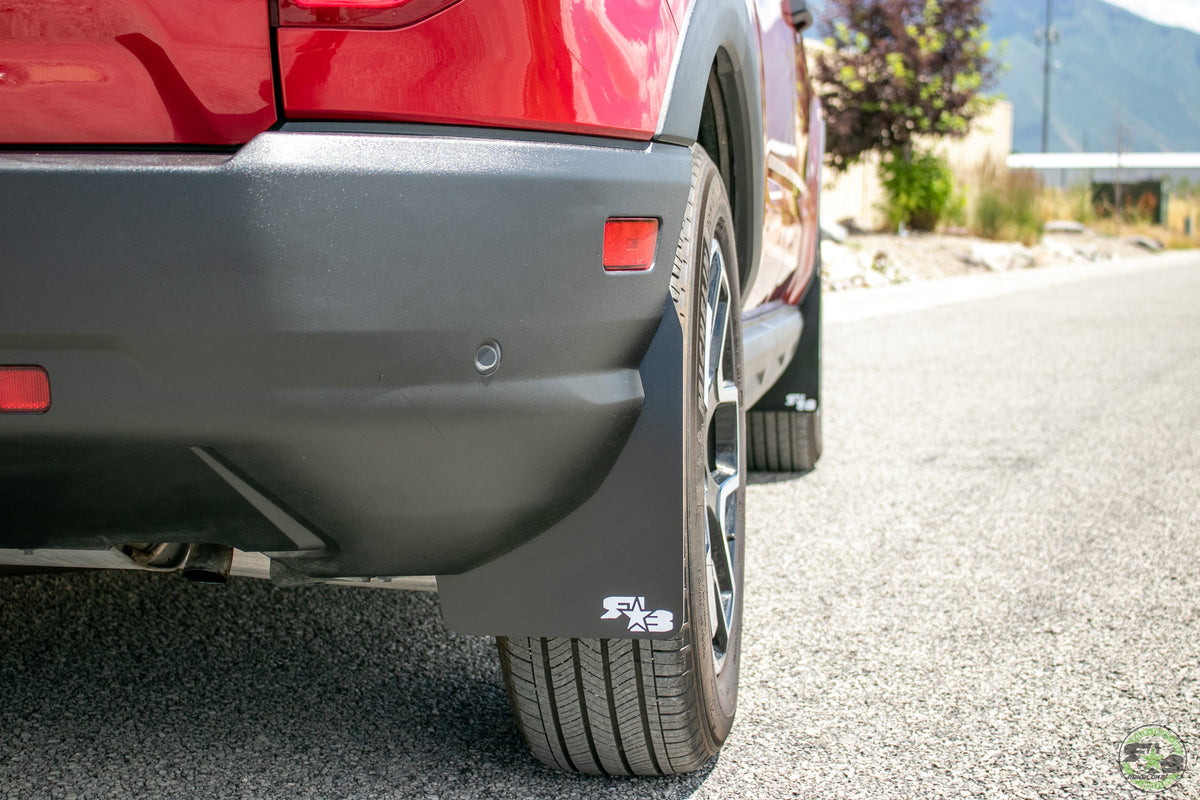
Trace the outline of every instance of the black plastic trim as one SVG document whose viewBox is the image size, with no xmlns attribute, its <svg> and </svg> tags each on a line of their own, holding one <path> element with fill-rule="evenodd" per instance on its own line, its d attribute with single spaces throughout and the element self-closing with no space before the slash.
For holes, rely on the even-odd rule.
<svg viewBox="0 0 1200 800">
<path fill-rule="evenodd" d="M 447 574 L 477 568 L 571 517 L 593 530 L 592 512 L 576 513 L 608 478 L 658 382 L 644 364 L 668 295 L 669 269 L 613 276 L 600 263 L 604 220 L 617 214 L 661 218 L 660 263 L 676 247 L 690 179 L 690 153 L 673 145 L 518 140 L 501 136 L 433 135 L 283 131 L 261 134 L 232 156 L 0 152 L 0 233 L 5 243 L 5 268 L 0 276 L 0 363 L 43 363 L 55 384 L 55 408 L 38 418 L 0 417 L 0 500 L 7 510 L 0 546 L 107 548 L 126 528 L 141 541 L 203 541 L 262 551 L 297 548 L 190 450 L 202 448 L 327 543 L 288 559 L 291 571 L 314 578 Z M 480 376 L 472 363 L 479 343 L 502 342 L 504 359 L 495 375 Z M 642 486 L 637 502 L 678 506 Z M 229 524 L 215 525 L 204 509 L 215 498 Z M 171 499 L 194 480 L 196 497 L 184 504 Z M 677 525 L 669 531 L 670 552 L 680 558 Z M 138 480 L 108 480 L 121 471 Z"/>
<path fill-rule="evenodd" d="M 667 105 L 660 119 L 656 140 L 687 145 L 697 140 L 710 71 L 716 65 L 730 125 L 735 173 L 731 196 L 735 198 L 734 211 L 742 286 L 747 287 L 753 284 L 761 250 L 765 199 L 764 166 L 761 75 L 757 27 L 744 0 L 706 0 L 690 3 L 681 34 L 683 41 L 673 71 L 673 82 L 669 89 Z"/>
</svg>

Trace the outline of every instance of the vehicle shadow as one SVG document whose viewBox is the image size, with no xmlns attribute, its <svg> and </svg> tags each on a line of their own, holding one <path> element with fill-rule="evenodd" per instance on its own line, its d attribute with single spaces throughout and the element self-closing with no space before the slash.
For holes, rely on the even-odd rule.
<svg viewBox="0 0 1200 800">
<path fill-rule="evenodd" d="M 805 477 L 815 471 L 811 469 L 806 471 L 794 472 L 769 472 L 749 471 L 747 477 L 747 485 L 763 485 L 787 482 Z"/>
<path fill-rule="evenodd" d="M 530 757 L 513 726 L 492 639 L 454 635 L 442 628 L 434 595 L 324 586 L 285 590 L 250 579 L 235 579 L 224 588 L 196 587 L 172 575 L 81 573 L 0 579 L 0 785 L 26 790 L 23 796 L 253 798 L 322 797 L 436 798 L 687 797 L 697 790 L 715 765 L 685 778 L 619 780 L 565 775 L 542 767 Z"/>
</svg>

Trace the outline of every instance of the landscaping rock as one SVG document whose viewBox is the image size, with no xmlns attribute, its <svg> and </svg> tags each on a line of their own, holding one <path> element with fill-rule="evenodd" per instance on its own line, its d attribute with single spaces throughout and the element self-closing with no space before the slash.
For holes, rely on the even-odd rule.
<svg viewBox="0 0 1200 800">
<path fill-rule="evenodd" d="M 860 247 L 852 248 L 827 240 L 821 243 L 822 271 L 823 286 L 832 291 L 841 291 L 852 288 L 876 287 L 906 282 L 911 279 L 899 262 L 885 251 L 879 250 L 872 252 Z"/>
<path fill-rule="evenodd" d="M 1156 253 L 1165 250 L 1165 244 L 1158 240 L 1147 236 L 1137 235 L 1124 237 L 1124 241 L 1151 251 Z"/>
<path fill-rule="evenodd" d="M 843 243 L 847 240 L 849 233 L 848 229 L 836 222 L 826 219 L 821 219 L 820 224 L 821 239 L 828 240 L 838 243 Z"/>
<path fill-rule="evenodd" d="M 1083 234 L 1089 230 L 1081 223 L 1070 220 L 1053 220 L 1045 223 L 1043 229 L 1045 233 Z"/>
<path fill-rule="evenodd" d="M 997 270 L 1008 270 L 1062 263 L 1103 261 L 1140 256 L 1156 243 L 1152 240 L 1141 242 L 1102 235 L 1086 229 L 1082 232 L 1051 233 L 1032 249 L 1015 243 L 996 242 L 965 235 L 913 233 L 905 237 L 889 234 L 859 234 L 852 231 L 843 245 L 827 240 L 821 244 L 824 263 L 823 274 L 826 289 L 835 291 Z"/>
<path fill-rule="evenodd" d="M 980 242 L 973 245 L 967 258 L 968 263 L 984 267 L 993 271 L 1005 271 L 1032 266 L 1035 261 L 1033 252 L 1022 245 L 1014 243 L 1002 243 Z"/>
</svg>

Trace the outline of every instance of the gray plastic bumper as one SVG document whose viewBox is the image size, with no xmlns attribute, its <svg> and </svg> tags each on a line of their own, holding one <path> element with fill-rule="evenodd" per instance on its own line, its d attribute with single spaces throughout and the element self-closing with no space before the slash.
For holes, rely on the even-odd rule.
<svg viewBox="0 0 1200 800">
<path fill-rule="evenodd" d="M 158 154 L 0 153 L 0 234 L 5 242 L 0 282 L 0 364 L 40 364 L 49 371 L 54 404 L 46 415 L 0 415 L 0 499 L 7 512 L 0 548 L 99 548 L 130 541 L 209 541 L 272 554 L 299 577 L 438 575 L 449 623 L 487 633 L 619 635 L 599 622 L 601 594 L 642 594 L 665 573 L 674 595 L 658 605 L 677 609 L 682 595 L 678 419 L 677 324 L 666 291 L 691 171 L 686 147 L 459 136 L 278 132 L 260 135 L 234 155 Z M 600 264 L 604 220 L 611 215 L 661 218 L 657 267 L 646 274 L 607 274 Z M 494 375 L 480 375 L 474 358 L 484 342 L 498 342 L 503 357 Z M 597 620 L 594 630 L 579 629 L 581 615 Z"/>
</svg>

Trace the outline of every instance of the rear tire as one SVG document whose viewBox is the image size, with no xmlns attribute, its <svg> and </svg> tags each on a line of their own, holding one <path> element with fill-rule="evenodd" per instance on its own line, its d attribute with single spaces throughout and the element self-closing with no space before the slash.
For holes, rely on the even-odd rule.
<svg viewBox="0 0 1200 800">
<path fill-rule="evenodd" d="M 750 447 L 750 468 L 757 471 L 790 472 L 806 472 L 814 469 L 822 451 L 820 409 L 810 412 L 774 411 L 751 411 L 746 415 Z"/>
<path fill-rule="evenodd" d="M 567 771 L 614 775 L 668 775 L 695 771 L 716 753 L 728 735 L 735 714 L 741 630 L 745 453 L 745 427 L 742 398 L 741 309 L 731 211 L 719 171 L 700 147 L 692 147 L 692 184 L 675 260 L 671 289 L 684 331 L 683 456 L 685 466 L 686 614 L 675 637 L 659 640 L 547 638 L 498 638 L 500 660 L 516 721 L 533 754 L 547 765 Z"/>
</svg>

